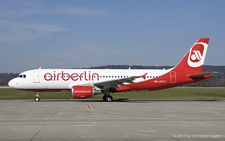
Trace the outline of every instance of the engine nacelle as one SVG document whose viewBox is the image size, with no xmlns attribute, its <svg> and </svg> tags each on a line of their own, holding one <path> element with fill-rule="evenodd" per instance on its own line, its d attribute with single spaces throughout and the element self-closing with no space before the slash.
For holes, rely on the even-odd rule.
<svg viewBox="0 0 225 141">
<path fill-rule="evenodd" d="M 90 86 L 73 86 L 72 89 L 72 96 L 75 98 L 79 99 L 92 97 L 94 94 L 100 94 L 101 92 L 100 90 L 96 90 L 94 87 Z"/>
</svg>

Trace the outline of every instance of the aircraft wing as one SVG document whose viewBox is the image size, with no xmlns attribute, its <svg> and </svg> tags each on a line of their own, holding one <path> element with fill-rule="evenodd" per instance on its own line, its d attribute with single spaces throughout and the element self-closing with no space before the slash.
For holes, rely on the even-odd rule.
<svg viewBox="0 0 225 141">
<path fill-rule="evenodd" d="M 124 78 L 116 79 L 109 80 L 107 81 L 103 81 L 91 83 L 83 83 L 77 84 L 79 83 L 72 83 L 67 87 L 70 88 L 71 88 L 76 85 L 85 86 L 91 86 L 96 87 L 102 90 L 104 90 L 110 88 L 117 88 L 119 84 L 120 85 L 124 85 L 124 83 L 134 83 L 133 81 L 138 78 L 142 78 L 145 79 L 147 74 L 146 72 L 146 74 L 139 76 L 132 76 Z"/>
<path fill-rule="evenodd" d="M 124 85 L 124 83 L 134 83 L 133 81 L 137 78 L 143 77 L 141 76 L 132 76 L 130 77 L 124 78 L 111 80 L 107 81 L 103 81 L 94 83 L 94 87 L 95 86 L 103 90 L 103 89 L 107 89 L 111 87 L 111 88 L 115 88 L 119 86 L 117 85 Z"/>
</svg>

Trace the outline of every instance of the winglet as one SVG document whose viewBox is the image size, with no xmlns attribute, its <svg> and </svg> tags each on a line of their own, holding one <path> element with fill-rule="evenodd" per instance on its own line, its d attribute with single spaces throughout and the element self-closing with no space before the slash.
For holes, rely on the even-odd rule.
<svg viewBox="0 0 225 141">
<path fill-rule="evenodd" d="M 146 73 L 140 76 L 144 79 L 146 79 L 146 75 L 149 73 Z"/>
</svg>

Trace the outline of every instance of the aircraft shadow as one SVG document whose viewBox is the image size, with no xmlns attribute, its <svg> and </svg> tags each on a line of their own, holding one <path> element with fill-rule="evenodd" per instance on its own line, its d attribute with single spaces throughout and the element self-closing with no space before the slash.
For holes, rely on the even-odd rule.
<svg viewBox="0 0 225 141">
<path fill-rule="evenodd" d="M 144 103 L 159 102 L 193 102 L 200 101 L 198 102 L 203 101 L 201 102 L 208 101 L 223 101 L 221 100 L 212 99 L 206 100 L 137 100 L 121 99 L 116 99 L 111 102 L 107 102 L 102 100 L 84 99 L 80 100 L 72 99 L 73 100 L 69 99 L 42 99 L 38 102 L 82 102 L 80 103 L 88 102 L 86 103 L 95 102 L 111 103 L 120 102 L 136 103 Z M 35 102 L 34 100 L 24 100 L 28 102 L 34 101 Z"/>
</svg>

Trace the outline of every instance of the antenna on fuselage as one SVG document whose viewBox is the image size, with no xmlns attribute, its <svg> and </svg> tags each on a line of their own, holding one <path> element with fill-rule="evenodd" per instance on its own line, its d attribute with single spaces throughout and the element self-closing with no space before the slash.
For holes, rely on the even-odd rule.
<svg viewBox="0 0 225 141">
<path fill-rule="evenodd" d="M 41 66 L 38 68 L 41 69 Z"/>
</svg>

